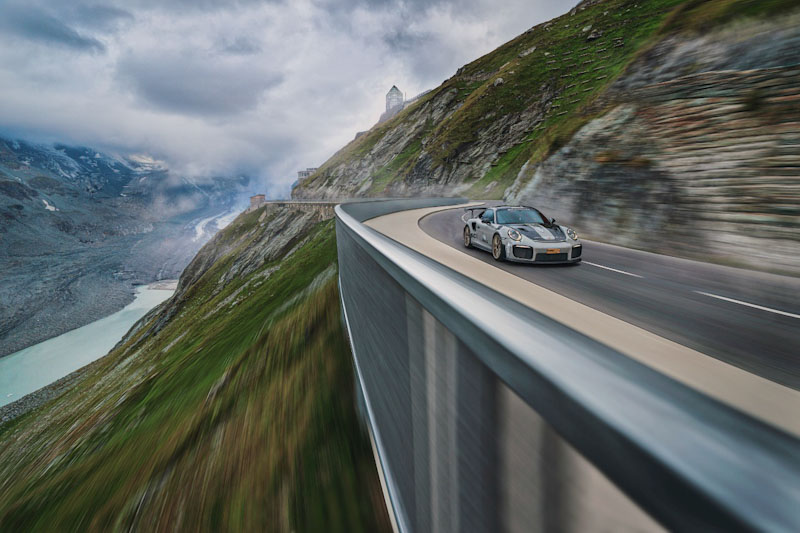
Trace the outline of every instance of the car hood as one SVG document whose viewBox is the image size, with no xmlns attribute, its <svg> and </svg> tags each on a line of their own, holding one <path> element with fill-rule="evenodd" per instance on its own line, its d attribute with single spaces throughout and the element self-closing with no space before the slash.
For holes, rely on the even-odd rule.
<svg viewBox="0 0 800 533">
<path fill-rule="evenodd" d="M 554 225 L 549 227 L 539 224 L 516 224 L 508 226 L 516 230 L 529 239 L 539 241 L 566 241 L 566 236 L 560 226 Z"/>
</svg>

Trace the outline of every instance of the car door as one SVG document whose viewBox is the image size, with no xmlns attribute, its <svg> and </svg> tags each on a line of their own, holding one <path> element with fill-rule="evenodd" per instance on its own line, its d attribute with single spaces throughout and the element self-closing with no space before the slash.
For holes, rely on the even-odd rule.
<svg viewBox="0 0 800 533">
<path fill-rule="evenodd" d="M 491 245 L 491 241 L 494 231 L 492 224 L 494 221 L 494 209 L 487 209 L 481 216 L 477 226 L 476 234 L 478 239 L 479 245 L 484 248 L 490 249 Z"/>
</svg>

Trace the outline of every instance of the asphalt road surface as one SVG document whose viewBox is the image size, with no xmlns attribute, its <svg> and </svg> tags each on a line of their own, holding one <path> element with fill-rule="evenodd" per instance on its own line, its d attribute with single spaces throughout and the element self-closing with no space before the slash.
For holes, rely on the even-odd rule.
<svg viewBox="0 0 800 533">
<path fill-rule="evenodd" d="M 583 241 L 583 262 L 576 265 L 532 265 L 495 262 L 488 252 L 465 248 L 462 239 L 464 209 L 451 209 L 430 214 L 419 221 L 420 228 L 430 236 L 464 253 L 528 281 L 665 338 L 785 386 L 800 390 L 800 279 L 727 267 L 634 250 L 600 243 Z"/>
</svg>

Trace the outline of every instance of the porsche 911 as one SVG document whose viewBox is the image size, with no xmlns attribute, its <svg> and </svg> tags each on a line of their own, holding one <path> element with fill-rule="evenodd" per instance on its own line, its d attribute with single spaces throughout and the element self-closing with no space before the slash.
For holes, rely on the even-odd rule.
<svg viewBox="0 0 800 533">
<path fill-rule="evenodd" d="M 568 227 L 559 225 L 536 208 L 523 206 L 469 207 L 464 217 L 463 242 L 467 248 L 473 247 L 490 252 L 495 260 L 528 263 L 574 263 L 581 260 L 582 245 L 575 231 Z"/>
</svg>

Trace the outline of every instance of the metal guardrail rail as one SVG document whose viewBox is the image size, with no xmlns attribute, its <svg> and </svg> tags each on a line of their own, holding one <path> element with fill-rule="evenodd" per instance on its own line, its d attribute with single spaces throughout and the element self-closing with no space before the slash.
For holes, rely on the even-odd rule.
<svg viewBox="0 0 800 533">
<path fill-rule="evenodd" d="M 384 236 L 361 223 L 368 218 L 404 209 L 461 203 L 462 199 L 346 203 L 335 208 L 342 306 L 368 420 L 398 531 L 659 530 L 739 530 L 800 531 L 800 441 L 695 391 Z"/>
</svg>

